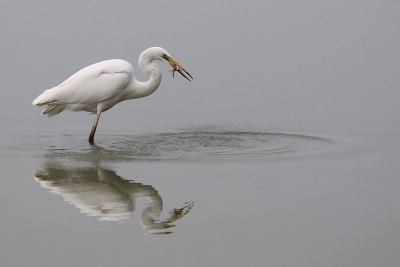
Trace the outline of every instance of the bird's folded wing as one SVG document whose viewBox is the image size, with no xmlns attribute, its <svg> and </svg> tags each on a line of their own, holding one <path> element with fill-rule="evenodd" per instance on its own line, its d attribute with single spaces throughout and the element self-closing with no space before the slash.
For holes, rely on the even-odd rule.
<svg viewBox="0 0 400 267">
<path fill-rule="evenodd" d="M 114 97 L 120 93 L 123 88 L 127 85 L 130 79 L 129 73 L 123 69 L 107 65 L 107 68 L 98 63 L 80 70 L 60 85 L 45 91 L 32 103 L 39 106 L 52 103 L 57 104 L 94 104 Z"/>
</svg>

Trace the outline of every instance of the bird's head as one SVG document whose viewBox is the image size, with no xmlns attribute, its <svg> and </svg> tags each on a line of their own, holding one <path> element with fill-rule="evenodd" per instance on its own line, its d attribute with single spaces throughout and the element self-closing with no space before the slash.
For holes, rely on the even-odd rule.
<svg viewBox="0 0 400 267">
<path fill-rule="evenodd" d="M 153 47 L 146 50 L 147 51 L 151 52 L 151 53 L 154 57 L 155 60 L 159 60 L 164 62 L 168 64 L 173 68 L 173 72 L 177 71 L 184 77 L 188 80 L 190 81 L 190 79 L 184 74 L 186 73 L 192 80 L 193 78 L 186 70 L 186 69 L 181 66 L 166 50 L 160 47 Z"/>
</svg>

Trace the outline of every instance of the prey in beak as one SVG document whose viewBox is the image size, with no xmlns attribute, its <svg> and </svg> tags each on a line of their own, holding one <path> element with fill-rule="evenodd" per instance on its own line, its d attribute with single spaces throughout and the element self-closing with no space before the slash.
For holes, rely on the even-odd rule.
<svg viewBox="0 0 400 267">
<path fill-rule="evenodd" d="M 176 66 L 171 70 L 168 72 L 172 72 L 173 77 L 174 79 L 174 74 L 177 70 L 179 72 L 180 69 Z"/>
<path fill-rule="evenodd" d="M 168 62 L 173 69 L 171 71 L 174 78 L 174 73 L 177 71 L 184 77 L 188 80 L 191 81 L 185 74 L 185 73 L 192 79 L 194 78 L 175 60 L 170 56 L 166 55 L 161 56 Z"/>
</svg>

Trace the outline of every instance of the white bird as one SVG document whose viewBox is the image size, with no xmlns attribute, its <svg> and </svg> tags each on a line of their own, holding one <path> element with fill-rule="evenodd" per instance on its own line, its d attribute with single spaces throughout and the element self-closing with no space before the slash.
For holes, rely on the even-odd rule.
<svg viewBox="0 0 400 267">
<path fill-rule="evenodd" d="M 95 133 L 99 119 L 101 113 L 108 110 L 121 101 L 145 97 L 153 93 L 160 86 L 162 74 L 157 64 L 151 61 L 158 60 L 167 63 L 176 71 L 190 81 L 190 80 L 183 72 L 193 78 L 167 51 L 159 47 L 151 47 L 141 53 L 138 62 L 139 66 L 144 73 L 150 76 L 149 82 L 139 82 L 134 76 L 134 71 L 132 66 L 129 62 L 119 59 L 115 59 L 99 62 L 84 68 L 73 75 L 56 87 L 46 90 L 33 101 L 33 105 L 38 107 L 45 106 L 42 115 L 54 116 L 67 109 L 74 111 L 85 111 L 97 114 L 89 138 L 89 142 L 93 143 Z"/>
</svg>

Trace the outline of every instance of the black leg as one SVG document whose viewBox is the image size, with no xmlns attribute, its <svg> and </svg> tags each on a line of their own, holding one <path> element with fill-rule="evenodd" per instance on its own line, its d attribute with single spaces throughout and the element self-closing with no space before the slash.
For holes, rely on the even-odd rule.
<svg viewBox="0 0 400 267">
<path fill-rule="evenodd" d="M 92 130 L 89 137 L 89 143 L 93 144 L 94 142 L 94 137 L 96 130 L 97 126 L 100 116 L 101 113 L 97 113 L 96 116 L 92 129 Z"/>
</svg>

